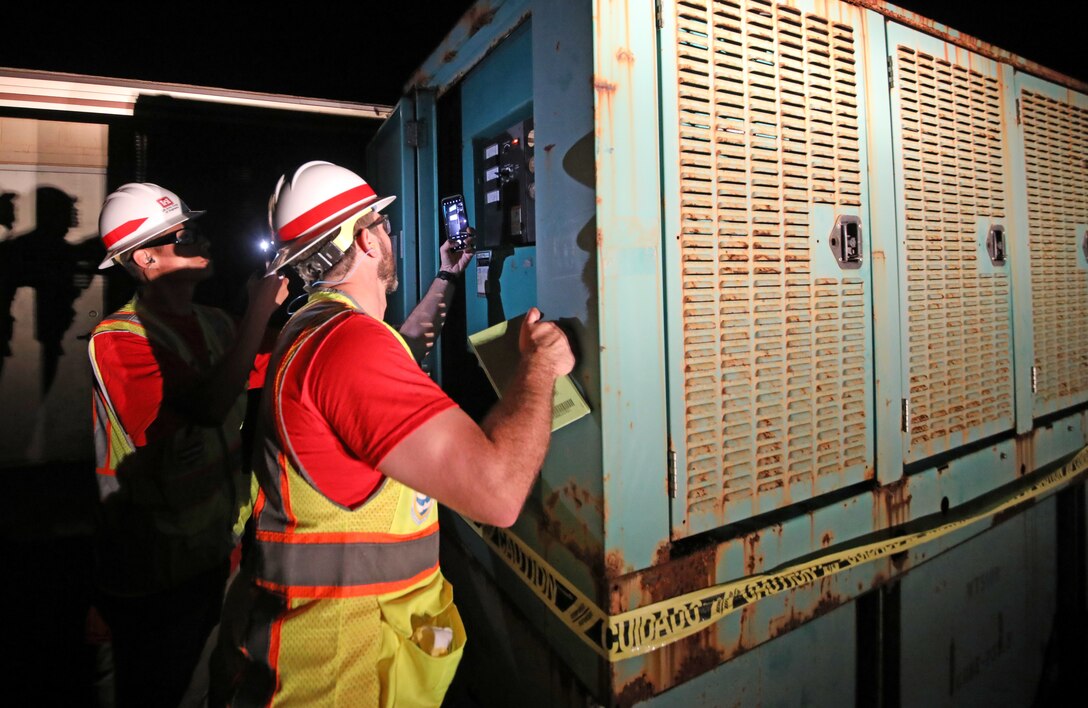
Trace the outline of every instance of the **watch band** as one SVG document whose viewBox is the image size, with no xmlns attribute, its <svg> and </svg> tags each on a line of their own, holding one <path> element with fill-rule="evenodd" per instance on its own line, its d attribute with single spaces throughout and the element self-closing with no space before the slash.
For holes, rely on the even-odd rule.
<svg viewBox="0 0 1088 708">
<path fill-rule="evenodd" d="M 436 279 L 440 279 L 448 282 L 455 283 L 457 279 L 457 275 L 449 271 L 445 270 L 439 270 L 436 275 Z"/>
</svg>

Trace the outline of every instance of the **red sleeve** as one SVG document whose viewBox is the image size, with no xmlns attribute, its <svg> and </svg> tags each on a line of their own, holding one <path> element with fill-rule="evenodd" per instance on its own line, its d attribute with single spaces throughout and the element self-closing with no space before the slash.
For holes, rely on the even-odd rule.
<svg viewBox="0 0 1088 708">
<path fill-rule="evenodd" d="M 161 351 L 153 352 L 149 339 L 126 332 L 107 332 L 95 336 L 95 359 L 106 392 L 124 428 L 137 446 L 147 445 L 149 428 L 155 423 L 154 437 L 177 428 L 180 422 L 171 414 L 162 410 L 163 392 L 163 370 L 182 372 L 188 369 L 176 355 Z"/>
<path fill-rule="evenodd" d="M 253 363 L 248 380 L 248 389 L 259 389 L 263 387 L 272 351 L 274 347 L 278 333 L 274 330 L 268 328 L 265 333 Z"/>
<path fill-rule="evenodd" d="M 454 402 L 426 375 L 392 332 L 381 322 L 366 316 L 350 317 L 323 341 L 318 359 L 321 366 L 311 366 L 307 379 L 307 388 L 315 406 L 348 449 L 368 466 L 377 468 L 386 455 L 405 437 L 436 414 L 454 406 Z"/>
</svg>

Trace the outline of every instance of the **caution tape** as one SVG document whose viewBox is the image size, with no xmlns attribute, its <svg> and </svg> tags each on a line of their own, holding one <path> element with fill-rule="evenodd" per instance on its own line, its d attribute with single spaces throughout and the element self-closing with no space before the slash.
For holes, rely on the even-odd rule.
<svg viewBox="0 0 1088 708">
<path fill-rule="evenodd" d="M 902 552 L 1018 506 L 1073 482 L 1088 471 L 1088 447 L 1068 463 L 1010 495 L 962 518 L 919 531 L 854 547 L 759 574 L 705 588 L 610 616 L 561 575 L 543 558 L 517 537 L 502 529 L 464 520 L 557 617 L 596 653 L 611 663 L 645 654 L 703 630 L 735 611 L 764 598 L 811 584 L 820 579 L 875 560 Z"/>
</svg>

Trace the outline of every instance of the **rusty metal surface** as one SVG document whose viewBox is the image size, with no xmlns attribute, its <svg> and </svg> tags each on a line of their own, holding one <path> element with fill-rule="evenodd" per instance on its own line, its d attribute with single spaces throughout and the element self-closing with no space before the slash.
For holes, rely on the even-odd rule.
<svg viewBox="0 0 1088 708">
<path fill-rule="evenodd" d="M 871 358 L 866 336 L 857 350 L 848 314 L 869 320 L 870 282 L 850 276 L 818 277 L 806 235 L 814 229 L 811 203 L 865 209 L 862 102 L 864 36 L 848 19 L 861 10 L 826 0 L 787 4 L 715 1 L 714 37 L 724 48 L 709 59 L 696 57 L 699 41 L 677 42 L 687 79 L 672 97 L 688 118 L 665 128 L 692 146 L 682 153 L 686 223 L 665 238 L 683 240 L 686 325 L 681 363 L 694 385 L 670 393 L 684 398 L 689 463 L 683 504 L 712 519 L 711 529 L 738 519 L 726 502 L 760 497 L 785 507 L 804 497 L 790 494 L 794 483 L 833 477 L 859 446 L 850 434 L 870 435 L 877 422 L 844 407 L 854 394 L 872 399 L 871 370 L 861 374 L 861 385 L 831 368 L 852 357 Z M 661 321 L 659 204 L 657 150 L 639 149 L 657 140 L 652 29 L 626 17 L 601 30 L 594 14 L 594 79 L 583 84 L 595 101 L 594 145 L 597 218 L 585 243 L 599 255 L 601 401 L 600 414 L 602 466 L 553 474 L 523 525 L 524 536 L 564 573 L 574 567 L 594 575 L 585 583 L 613 614 L 764 570 L 967 502 L 1015 477 L 1023 459 L 1029 472 L 1037 455 L 1033 436 L 980 450 L 882 487 L 864 483 L 874 472 L 866 459 L 849 497 L 814 502 L 742 530 L 735 526 L 675 545 L 662 535 L 666 482 L 659 415 L 657 331 L 645 325 Z M 657 695 L 798 628 L 945 549 L 939 543 L 915 556 L 899 555 L 747 606 L 714 627 L 647 655 L 610 666 L 612 698 L 625 705 Z M 440 70 L 412 79 L 448 85 L 467 62 L 468 50 L 453 42 L 432 55 Z M 469 21 L 457 30 L 487 51 L 498 15 L 473 36 Z M 550 628 L 534 600 L 518 600 L 530 624 Z M 593 8 L 617 15 L 636 10 L 601 0 Z M 685 8 L 707 8 L 703 0 L 682 3 Z M 555 647 L 568 640 L 545 632 Z M 556 143 L 542 140 L 544 156 Z M 700 36 L 694 19 L 689 36 Z"/>
<path fill-rule="evenodd" d="M 1088 234 L 1088 108 L 1025 87 L 1019 95 L 1026 175 L 1034 342 L 1034 365 L 1037 370 L 1034 414 L 1037 418 L 1088 399 L 1088 272 L 1084 266 L 1084 241 Z"/>
<path fill-rule="evenodd" d="M 786 5 L 760 1 L 679 2 L 674 10 L 677 71 L 679 191 L 679 276 L 683 366 L 684 428 L 681 450 L 686 493 L 684 523 L 673 534 L 690 534 L 804 499 L 871 476 L 867 406 L 870 393 L 866 271 L 822 271 L 813 206 L 826 205 L 830 214 L 863 207 L 858 87 L 860 71 L 855 23 L 827 18 Z"/>
<path fill-rule="evenodd" d="M 1036 469 L 1030 461 L 1038 441 L 1030 435 L 982 449 L 855 497 L 722 540 L 705 538 L 702 545 L 678 552 L 676 544 L 662 544 L 654 568 L 609 578 L 609 613 L 619 613 L 735 578 L 769 572 L 798 557 L 831 551 L 857 537 L 858 528 L 889 532 L 968 503 L 1022 476 L 1021 462 L 1027 460 L 1026 472 Z M 792 631 L 869 591 L 905 574 L 917 565 L 1033 506 L 1027 503 L 1012 513 L 1003 513 L 982 524 L 960 530 L 931 543 L 817 581 L 795 591 L 762 599 L 725 618 L 716 626 L 666 646 L 648 656 L 613 664 L 613 692 L 642 700 L 679 685 L 698 675 Z M 1077 414 L 1054 424 L 1068 438 L 1065 448 L 1083 449 L 1084 416 Z"/>
<path fill-rule="evenodd" d="M 889 32 L 899 42 L 894 48 L 895 94 L 900 111 L 895 115 L 898 155 L 902 168 L 901 204 L 904 283 L 901 303 L 908 328 L 903 346 L 909 386 L 910 425 L 907 431 L 907 461 L 924 458 L 1013 425 L 1011 293 L 1009 268 L 984 268 L 986 259 L 980 251 L 978 223 L 1005 224 L 1008 214 L 1008 156 L 1001 110 L 1004 86 L 989 59 L 978 65 L 968 53 L 939 55 L 916 47 L 913 32 Z"/>
<path fill-rule="evenodd" d="M 1010 65 L 1019 70 L 1082 92 L 1088 91 L 1088 84 L 1045 67 L 969 35 L 964 34 L 916 13 L 910 12 L 880 0 L 843 0 L 851 4 L 870 9 L 883 15 L 894 21 L 953 44 L 963 47 L 982 56 Z M 1056 15 L 1054 21 L 1060 21 Z"/>
</svg>

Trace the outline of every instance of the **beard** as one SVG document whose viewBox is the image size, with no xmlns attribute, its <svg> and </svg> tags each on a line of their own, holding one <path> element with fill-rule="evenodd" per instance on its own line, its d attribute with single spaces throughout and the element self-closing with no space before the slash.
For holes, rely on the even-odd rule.
<svg viewBox="0 0 1088 708">
<path fill-rule="evenodd" d="M 379 241 L 379 249 L 383 258 L 379 265 L 377 274 L 379 280 L 385 287 L 387 296 L 393 294 L 399 286 L 399 282 L 396 270 L 396 265 L 394 261 L 388 241 Z"/>
</svg>

